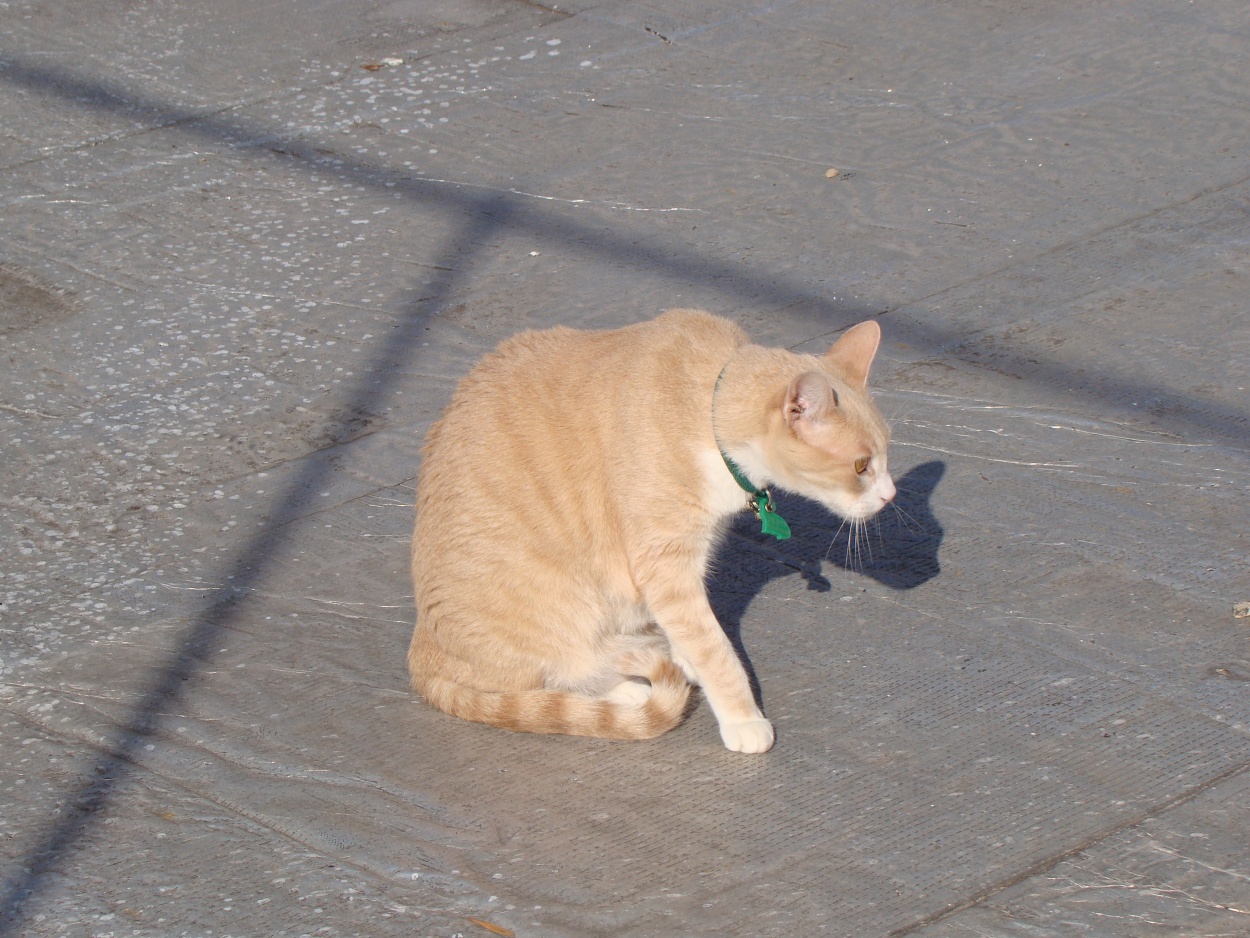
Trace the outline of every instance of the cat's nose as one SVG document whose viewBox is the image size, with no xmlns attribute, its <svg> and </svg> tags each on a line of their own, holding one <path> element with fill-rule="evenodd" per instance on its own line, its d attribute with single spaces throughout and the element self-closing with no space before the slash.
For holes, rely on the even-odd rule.
<svg viewBox="0 0 1250 938">
<path fill-rule="evenodd" d="M 892 501 L 897 493 L 896 488 L 891 477 L 887 474 L 880 483 L 880 490 L 879 494 L 885 503 Z"/>
</svg>

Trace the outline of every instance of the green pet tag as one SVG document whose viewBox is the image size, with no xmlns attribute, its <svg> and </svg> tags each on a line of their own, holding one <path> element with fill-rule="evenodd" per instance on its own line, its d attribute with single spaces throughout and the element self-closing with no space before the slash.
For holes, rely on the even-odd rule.
<svg viewBox="0 0 1250 938">
<path fill-rule="evenodd" d="M 789 539 L 791 535 L 791 530 L 786 520 L 775 511 L 771 494 L 768 490 L 763 490 L 762 499 L 757 495 L 752 497 L 749 502 L 761 524 L 762 533 L 769 535 L 779 540 Z"/>
</svg>

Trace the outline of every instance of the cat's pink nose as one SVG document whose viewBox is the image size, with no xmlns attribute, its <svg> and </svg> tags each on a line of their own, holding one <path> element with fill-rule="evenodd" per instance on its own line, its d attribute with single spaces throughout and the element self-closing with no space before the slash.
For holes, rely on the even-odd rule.
<svg viewBox="0 0 1250 938">
<path fill-rule="evenodd" d="M 892 501 L 897 493 L 897 491 L 892 479 L 888 474 L 880 483 L 880 495 L 885 503 Z"/>
</svg>

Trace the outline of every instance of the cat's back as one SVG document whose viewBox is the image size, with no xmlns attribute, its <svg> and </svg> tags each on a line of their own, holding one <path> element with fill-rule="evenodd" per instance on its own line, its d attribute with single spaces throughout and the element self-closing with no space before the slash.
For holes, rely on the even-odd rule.
<svg viewBox="0 0 1250 938">
<path fill-rule="evenodd" d="M 475 384 L 482 381 L 515 380 L 540 381 L 546 376 L 553 377 L 587 371 L 601 371 L 604 364 L 622 361 L 644 368 L 647 363 L 677 355 L 688 361 L 709 355 L 717 360 L 749 340 L 745 332 L 732 321 L 705 311 L 693 309 L 672 309 L 653 319 L 613 330 L 581 330 L 562 326 L 519 333 L 503 342 L 479 362 L 466 378 L 466 383 Z"/>
<path fill-rule="evenodd" d="M 467 399 L 479 405 L 484 397 L 506 398 L 518 383 L 541 384 L 545 376 L 562 371 L 570 355 L 584 354 L 581 348 L 590 334 L 563 326 L 548 329 L 522 332 L 506 339 L 479 360 L 459 384 L 447 413 L 452 412 Z"/>
<path fill-rule="evenodd" d="M 570 398 L 603 402 L 621 387 L 636 393 L 667 384 L 677 377 L 720 367 L 735 348 L 749 341 L 744 331 L 732 321 L 701 310 L 674 309 L 648 321 L 613 330 L 579 330 L 562 326 L 518 333 L 484 356 L 461 382 L 440 424 L 458 421 L 462 413 L 478 419 L 500 407 L 510 422 L 525 419 L 527 413 L 549 416 L 561 407 L 572 410 Z M 430 433 L 429 444 L 439 439 L 440 427 Z M 576 411 L 585 415 L 592 410 L 581 405 Z M 562 420 L 566 423 L 576 415 L 568 412 Z"/>
</svg>

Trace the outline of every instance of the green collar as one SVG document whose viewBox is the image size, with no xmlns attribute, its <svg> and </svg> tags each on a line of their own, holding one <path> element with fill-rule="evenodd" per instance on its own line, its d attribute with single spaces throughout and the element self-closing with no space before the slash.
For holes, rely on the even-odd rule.
<svg viewBox="0 0 1250 938">
<path fill-rule="evenodd" d="M 756 488 L 749 480 L 739 465 L 728 456 L 717 440 L 718 450 L 727 468 L 738 485 L 748 494 L 747 505 L 761 522 L 761 532 L 780 540 L 790 539 L 791 533 L 789 525 L 776 511 L 770 490 L 766 488 Z M 713 415 L 715 410 L 715 392 L 719 387 L 725 369 L 723 368 L 717 380 L 713 398 Z"/>
</svg>

